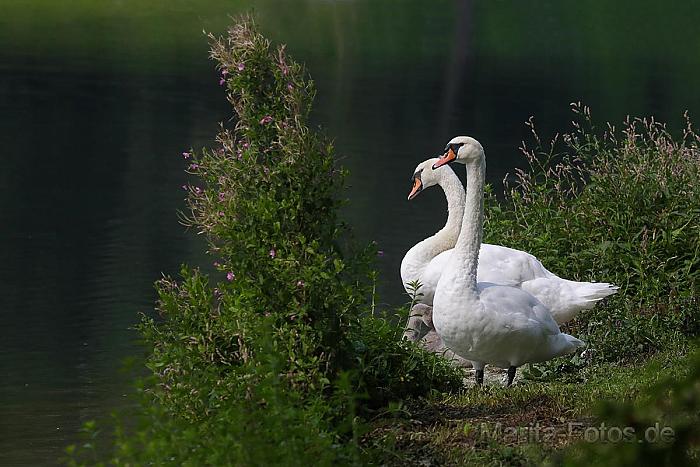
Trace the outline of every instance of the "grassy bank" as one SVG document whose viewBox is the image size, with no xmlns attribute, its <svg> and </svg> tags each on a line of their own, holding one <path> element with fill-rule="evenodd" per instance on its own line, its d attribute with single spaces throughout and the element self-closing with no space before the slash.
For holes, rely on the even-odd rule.
<svg viewBox="0 0 700 467">
<path fill-rule="evenodd" d="M 609 421 L 604 403 L 630 404 L 644 414 L 648 406 L 671 392 L 670 381 L 678 381 L 691 375 L 693 359 L 683 349 L 671 349 L 655 355 L 644 361 L 623 366 L 607 363 L 591 366 L 580 372 L 576 382 L 560 378 L 547 382 L 521 380 L 511 388 L 493 385 L 483 389 L 471 388 L 458 393 L 412 402 L 394 416 L 375 421 L 365 438 L 368 448 L 384 451 L 380 462 L 392 465 L 539 465 L 543 463 L 561 464 L 574 461 L 576 450 L 588 448 L 584 433 L 588 427 L 612 426 L 623 427 L 629 425 Z M 660 419 L 663 427 L 670 420 Z M 635 462 L 643 462 L 633 456 Z"/>
</svg>

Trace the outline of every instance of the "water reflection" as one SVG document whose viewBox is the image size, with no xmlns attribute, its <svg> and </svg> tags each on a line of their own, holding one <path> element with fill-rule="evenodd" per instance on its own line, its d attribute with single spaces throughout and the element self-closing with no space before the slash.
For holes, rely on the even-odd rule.
<svg viewBox="0 0 700 467">
<path fill-rule="evenodd" d="M 91 7 L 38 0 L 31 2 L 7 2 L 0 26 L 0 55 L 0 147 L 2 151 L 0 214 L 0 305 L 5 331 L 0 349 L 0 463 L 8 465 L 52 464 L 84 420 L 105 415 L 122 403 L 128 385 L 117 369 L 122 358 L 139 352 L 132 328 L 141 312 L 153 310 L 153 282 L 163 272 L 175 274 L 181 262 L 208 265 L 201 239 L 177 224 L 176 210 L 182 208 L 183 162 L 178 158 L 183 149 L 210 144 L 218 123 L 230 116 L 200 34 L 202 27 L 220 32 L 226 25 L 226 13 L 240 11 L 254 2 L 208 1 L 199 6 L 144 6 L 132 0 L 105 2 Z M 382 272 L 381 301 L 395 306 L 403 300 L 397 268 L 404 251 L 444 223 L 445 204 L 438 190 L 429 190 L 409 204 L 405 199 L 412 169 L 456 134 L 467 133 L 479 137 L 488 151 L 488 178 L 495 184 L 520 161 L 516 147 L 527 134 L 521 122 L 534 114 L 545 133 L 566 127 L 569 101 L 583 99 L 601 119 L 621 119 L 626 113 L 651 114 L 677 123 L 684 108 L 698 115 L 700 97 L 691 87 L 700 77 L 699 39 L 692 33 L 700 15 L 688 6 L 662 13 L 652 1 L 612 7 L 605 2 L 516 4 L 496 2 L 403 2 L 336 2 L 335 1 L 255 2 L 262 28 L 277 40 L 288 42 L 291 54 L 308 64 L 319 88 L 315 117 L 334 138 L 343 163 L 352 171 L 347 216 L 361 239 L 378 241 L 385 254 L 378 262 Z"/>
<path fill-rule="evenodd" d="M 0 288 L 7 332 L 0 351 L 2 407 L 2 455 L 9 465 L 35 465 L 56 457 L 81 423 L 118 406 L 127 389 L 123 376 L 117 370 L 121 359 L 138 351 L 132 326 L 138 321 L 138 312 L 151 312 L 154 298 L 152 283 L 163 271 L 175 274 L 181 261 L 204 263 L 202 242 L 179 226 L 175 210 L 183 207 L 181 186 L 185 180 L 178 154 L 190 144 L 205 144 L 216 129 L 216 120 L 224 117 L 225 107 L 216 99 L 219 89 L 211 89 L 204 106 L 196 83 L 174 86 L 126 80 L 118 84 L 100 75 L 45 74 L 40 81 L 21 73 L 5 77 L 7 116 L 4 121 L 19 138 L 3 141 L 7 194 L 0 205 L 5 228 L 0 234 L 3 246 L 0 262 Z"/>
</svg>

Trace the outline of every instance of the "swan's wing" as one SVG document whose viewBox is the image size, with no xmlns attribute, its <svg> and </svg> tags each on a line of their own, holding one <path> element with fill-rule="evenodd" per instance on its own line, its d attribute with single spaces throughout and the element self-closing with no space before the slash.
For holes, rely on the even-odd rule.
<svg viewBox="0 0 700 467">
<path fill-rule="evenodd" d="M 525 281 L 553 276 L 533 255 L 525 252 L 501 246 L 488 244 L 482 244 L 480 251 L 477 279 L 480 282 L 518 287 Z M 424 285 L 424 292 L 434 290 L 441 275 L 446 268 L 453 249 L 449 249 L 441 253 L 431 260 L 421 276 L 421 281 Z"/>
<path fill-rule="evenodd" d="M 480 250 L 478 276 L 480 281 L 493 282 L 501 284 L 514 285 L 518 285 L 526 281 L 542 277 L 548 277 L 552 275 L 541 263 L 537 258 L 526 252 L 502 246 L 489 244 L 482 244 Z"/>
<path fill-rule="evenodd" d="M 486 289 L 492 287 L 498 286 L 504 284 L 498 284 L 491 282 L 483 282 L 481 281 L 477 283 L 477 289 L 480 293 Z"/>
<path fill-rule="evenodd" d="M 421 277 L 421 282 L 423 285 L 421 292 L 427 297 L 431 297 L 429 303 L 432 303 L 432 297 L 437 286 L 437 284 L 443 272 L 447 267 L 451 255 L 453 250 L 451 249 L 439 254 L 432 259 L 424 271 Z"/>
<path fill-rule="evenodd" d="M 560 334 L 560 329 L 552 317 L 549 309 L 532 295 L 516 287 L 500 286 L 491 286 L 483 289 L 480 293 L 480 300 L 487 309 L 497 312 L 505 328 L 524 330 L 529 329 L 534 333 L 555 334 Z"/>
<path fill-rule="evenodd" d="M 536 259 L 535 257 L 527 253 L 500 246 L 483 244 L 480 254 L 477 276 L 478 283 L 484 283 L 513 286 L 518 286 L 524 281 L 523 277 L 534 275 L 534 270 L 539 266 L 542 270 L 546 271 Z M 421 281 L 427 289 L 434 290 L 440 277 L 448 266 L 449 260 L 454 249 L 449 249 L 435 256 L 428 264 L 421 277 Z"/>
<path fill-rule="evenodd" d="M 552 315 L 551 312 L 545 305 L 538 301 L 539 302 L 532 307 L 533 316 L 534 315 L 536 320 L 545 332 L 547 334 L 553 335 L 560 334 L 561 332 L 559 327 Z"/>
</svg>

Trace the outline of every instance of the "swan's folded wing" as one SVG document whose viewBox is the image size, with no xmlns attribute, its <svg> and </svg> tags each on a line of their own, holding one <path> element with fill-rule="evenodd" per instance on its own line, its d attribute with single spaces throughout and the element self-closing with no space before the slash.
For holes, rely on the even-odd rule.
<svg viewBox="0 0 700 467">
<path fill-rule="evenodd" d="M 478 273 L 479 281 L 487 281 L 494 282 L 505 285 L 511 285 L 518 286 L 524 282 L 535 279 L 539 277 L 548 277 L 552 274 L 545 269 L 537 258 L 526 252 L 498 245 L 482 244 L 480 250 Z"/>
<path fill-rule="evenodd" d="M 561 332 L 559 327 L 552 315 L 549 309 L 543 304 L 539 302 L 533 306 L 532 311 L 535 318 L 539 323 L 545 333 L 553 335 L 558 334 Z"/>
<path fill-rule="evenodd" d="M 547 307 L 530 294 L 518 288 L 503 286 L 483 287 L 480 296 L 481 301 L 488 309 L 497 311 L 505 327 L 510 329 L 523 331 L 527 329 L 537 333 L 543 333 L 547 335 L 560 333 L 559 327 L 552 317 Z"/>
</svg>

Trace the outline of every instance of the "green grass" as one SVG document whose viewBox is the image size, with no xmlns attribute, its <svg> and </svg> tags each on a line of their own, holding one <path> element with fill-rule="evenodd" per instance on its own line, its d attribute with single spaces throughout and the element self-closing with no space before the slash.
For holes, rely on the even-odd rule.
<svg viewBox="0 0 700 467">
<path fill-rule="evenodd" d="M 584 428 L 599 425 L 598 411 L 603 401 L 628 402 L 639 408 L 646 407 L 652 400 L 651 388 L 664 382 L 670 377 L 678 380 L 688 375 L 688 355 L 682 348 L 674 348 L 659 353 L 646 360 L 624 366 L 608 363 L 598 364 L 581 370 L 582 382 L 551 381 L 547 383 L 524 381 L 510 388 L 492 385 L 481 388 L 471 388 L 457 394 L 441 395 L 411 402 L 398 415 L 375 421 L 365 438 L 367 446 L 384 446 L 383 461 L 393 465 L 416 465 L 429 460 L 440 465 L 538 465 L 572 443 L 578 441 Z M 499 423 L 503 431 L 508 427 L 520 427 L 521 434 L 490 437 L 481 433 L 496 431 Z M 540 439 L 534 434 L 540 426 Z M 569 437 L 570 425 L 574 433 Z"/>
</svg>

